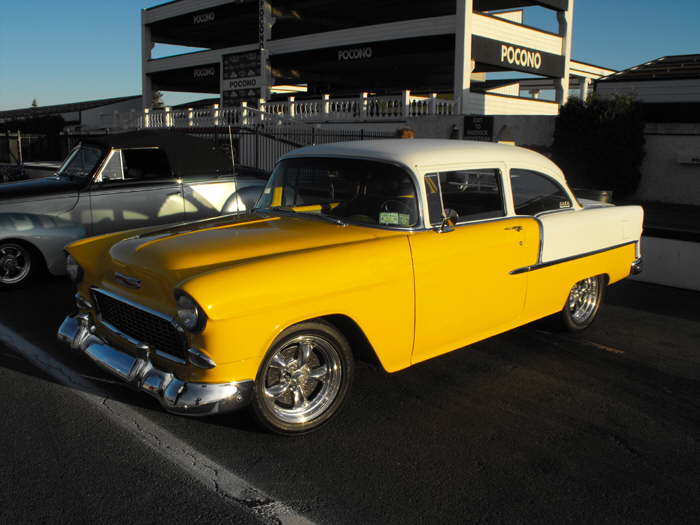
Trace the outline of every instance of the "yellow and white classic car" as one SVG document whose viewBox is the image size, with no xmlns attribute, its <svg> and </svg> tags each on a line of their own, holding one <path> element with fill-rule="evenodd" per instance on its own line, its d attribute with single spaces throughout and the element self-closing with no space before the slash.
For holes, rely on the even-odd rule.
<svg viewBox="0 0 700 525">
<path fill-rule="evenodd" d="M 486 143 L 428 139 L 349 142 L 303 148 L 281 157 L 254 211 L 174 226 L 129 231 L 81 240 L 67 247 L 69 273 L 77 285 L 77 310 L 59 328 L 59 338 L 126 382 L 156 397 L 169 412 L 191 415 L 210 415 L 249 406 L 267 428 L 280 433 L 301 433 L 317 428 L 337 412 L 347 395 L 352 378 L 354 358 L 369 350 L 389 373 L 558 312 L 564 327 L 575 332 L 588 327 L 599 311 L 605 287 L 639 271 L 643 210 L 637 206 L 615 206 L 576 200 L 559 168 L 540 154 L 518 147 Z"/>
</svg>

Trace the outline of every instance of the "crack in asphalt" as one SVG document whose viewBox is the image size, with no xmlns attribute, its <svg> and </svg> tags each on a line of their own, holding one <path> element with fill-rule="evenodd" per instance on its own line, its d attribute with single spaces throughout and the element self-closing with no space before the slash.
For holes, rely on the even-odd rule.
<svg viewBox="0 0 700 525">
<path fill-rule="evenodd" d="M 616 444 L 637 458 L 644 459 L 644 456 L 638 451 L 630 445 L 628 441 L 624 438 L 616 434 L 612 433 L 609 436 Z"/>
</svg>

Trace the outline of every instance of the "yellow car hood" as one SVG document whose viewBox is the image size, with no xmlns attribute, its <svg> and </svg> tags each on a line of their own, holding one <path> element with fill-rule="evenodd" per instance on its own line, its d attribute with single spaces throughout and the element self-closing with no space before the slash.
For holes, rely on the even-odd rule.
<svg viewBox="0 0 700 525">
<path fill-rule="evenodd" d="M 292 216 L 255 213 L 242 216 L 231 216 L 185 224 L 165 229 L 152 230 L 119 241 L 110 248 L 111 259 L 118 267 L 145 270 L 149 273 L 171 272 L 177 274 L 178 280 L 209 269 L 273 255 L 373 239 L 390 233 L 377 229 L 333 224 L 322 219 L 305 216 Z"/>
</svg>

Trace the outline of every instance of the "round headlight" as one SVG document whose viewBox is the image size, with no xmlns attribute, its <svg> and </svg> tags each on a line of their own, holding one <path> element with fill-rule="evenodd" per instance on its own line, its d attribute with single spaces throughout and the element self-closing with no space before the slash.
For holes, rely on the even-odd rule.
<svg viewBox="0 0 700 525">
<path fill-rule="evenodd" d="M 198 331 L 204 328 L 205 317 L 201 310 L 195 301 L 191 297 L 181 292 L 177 297 L 177 320 L 183 327 L 189 331 Z"/>
<path fill-rule="evenodd" d="M 74 258 L 69 254 L 66 259 L 66 267 L 67 273 L 71 280 L 76 284 L 82 281 L 83 275 L 83 270 Z"/>
</svg>

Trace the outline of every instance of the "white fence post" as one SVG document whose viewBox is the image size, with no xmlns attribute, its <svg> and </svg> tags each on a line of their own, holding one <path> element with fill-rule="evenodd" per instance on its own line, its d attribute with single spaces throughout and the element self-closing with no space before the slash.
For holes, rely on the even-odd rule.
<svg viewBox="0 0 700 525">
<path fill-rule="evenodd" d="M 326 120 L 330 112 L 330 95 L 328 94 L 323 94 L 322 97 L 322 113 Z"/>
<path fill-rule="evenodd" d="M 437 113 L 437 93 L 431 93 L 429 103 L 429 114 L 432 115 L 436 115 Z"/>
<path fill-rule="evenodd" d="M 128 127 L 131 128 L 137 128 L 138 126 L 137 120 L 136 117 L 136 112 L 134 108 L 131 108 L 129 115 Z"/>
<path fill-rule="evenodd" d="M 193 125 L 194 127 L 194 112 L 192 107 L 188 107 L 187 110 L 188 122 L 188 126 L 192 127 Z"/>
<path fill-rule="evenodd" d="M 144 111 L 143 126 L 145 128 L 150 128 L 151 121 L 150 116 L 150 109 L 148 108 L 144 108 L 143 113 Z"/>
<path fill-rule="evenodd" d="M 367 92 L 363 92 L 361 93 L 360 102 L 360 117 L 362 120 L 366 120 L 367 116 L 368 102 L 368 94 Z"/>
<path fill-rule="evenodd" d="M 220 111 L 219 107 L 220 108 L 219 104 L 214 104 L 212 109 L 213 123 L 214 126 L 217 127 L 219 126 Z"/>
<path fill-rule="evenodd" d="M 165 126 L 168 127 L 173 127 L 172 108 L 168 106 L 164 108 L 165 112 Z"/>
<path fill-rule="evenodd" d="M 405 90 L 403 91 L 402 92 L 402 116 L 406 117 L 410 116 L 410 92 L 409 90 Z"/>
<path fill-rule="evenodd" d="M 259 122 L 263 123 L 266 119 L 267 107 L 267 102 L 265 98 L 260 98 L 258 101 L 258 105 L 259 113 L 256 114 L 256 118 Z"/>
<path fill-rule="evenodd" d="M 242 101 L 240 105 L 241 109 L 241 125 L 243 126 L 247 126 L 248 124 L 248 104 L 246 101 Z"/>
<path fill-rule="evenodd" d="M 294 119 L 296 115 L 295 98 L 294 96 L 288 96 L 288 114 L 290 118 Z"/>
</svg>

